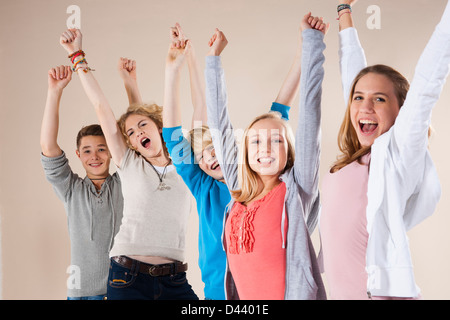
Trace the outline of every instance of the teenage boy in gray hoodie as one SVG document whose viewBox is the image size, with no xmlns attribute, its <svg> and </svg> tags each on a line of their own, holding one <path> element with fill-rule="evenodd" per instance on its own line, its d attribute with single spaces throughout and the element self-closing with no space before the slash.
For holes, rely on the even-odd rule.
<svg viewBox="0 0 450 320">
<path fill-rule="evenodd" d="M 68 220 L 68 226 L 71 245 L 71 266 L 73 281 L 68 281 L 67 296 L 69 300 L 102 300 L 106 295 L 108 274 L 109 270 L 109 252 L 112 246 L 114 237 L 118 230 L 122 218 L 123 200 L 121 189 L 121 183 L 117 173 L 109 175 L 109 167 L 111 157 L 100 125 L 92 125 L 82 128 L 77 135 L 77 148 L 76 153 L 86 171 L 86 175 L 84 179 L 72 172 L 66 154 L 62 151 L 57 142 L 59 122 L 59 106 L 63 90 L 71 80 L 72 72 L 69 66 L 60 66 L 48 70 L 48 90 L 41 130 L 41 160 L 47 180 L 51 183 L 58 198 L 63 201 Z"/>
</svg>

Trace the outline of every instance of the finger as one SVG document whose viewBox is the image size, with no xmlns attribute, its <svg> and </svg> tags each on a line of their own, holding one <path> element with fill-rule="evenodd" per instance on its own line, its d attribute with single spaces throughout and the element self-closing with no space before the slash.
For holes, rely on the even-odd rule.
<svg viewBox="0 0 450 320">
<path fill-rule="evenodd" d="M 58 68 L 60 68 L 60 79 L 65 79 L 67 75 L 66 74 L 66 66 L 62 65 Z"/>
<path fill-rule="evenodd" d="M 187 39 L 184 44 L 184 52 L 182 52 L 186 55 L 189 54 L 189 53 L 191 49 L 191 48 L 190 44 L 189 39 Z"/>
<path fill-rule="evenodd" d="M 210 39 L 209 42 L 209 46 L 212 46 L 214 43 L 217 37 L 217 34 L 216 31 Z"/>
<path fill-rule="evenodd" d="M 72 32 L 74 39 L 77 37 L 81 37 L 82 35 L 80 29 L 70 29 L 71 33 Z"/>
<path fill-rule="evenodd" d="M 66 70 L 65 66 L 62 66 L 61 64 L 60 69 L 60 79 L 64 79 L 66 76 Z"/>
<path fill-rule="evenodd" d="M 177 24 L 175 25 L 179 36 L 181 39 L 185 39 L 185 37 L 184 32 L 183 32 L 181 27 L 179 23 L 175 23 Z"/>
<path fill-rule="evenodd" d="M 55 68 L 51 68 L 48 73 L 49 75 L 50 76 L 54 79 L 56 79 L 56 73 Z"/>
<path fill-rule="evenodd" d="M 59 80 L 60 76 L 59 69 L 57 66 L 55 69 L 54 67 L 55 74 L 54 72 L 55 76 L 55 80 Z"/>
<path fill-rule="evenodd" d="M 67 66 L 68 76 L 70 80 L 72 76 L 73 71 L 72 73 L 72 68 L 69 66 Z"/>
<path fill-rule="evenodd" d="M 126 68 L 127 60 L 127 58 L 121 58 L 121 68 L 124 69 Z"/>
<path fill-rule="evenodd" d="M 75 35 L 69 28 L 66 32 L 67 35 L 69 39 L 73 41 L 75 39 Z"/>
<path fill-rule="evenodd" d="M 62 43 L 66 43 L 70 42 L 69 38 L 65 32 L 62 34 L 61 33 L 60 40 Z"/>
<path fill-rule="evenodd" d="M 66 42 L 67 43 L 68 43 L 72 42 L 72 38 L 71 34 L 67 31 L 66 30 L 63 34 L 64 38 L 65 36 Z"/>
<path fill-rule="evenodd" d="M 131 67 L 131 71 L 132 71 L 136 70 L 136 61 L 134 60 L 133 59 Z"/>
<path fill-rule="evenodd" d="M 129 59 L 131 60 L 128 60 L 127 65 L 127 69 L 130 73 L 133 69 L 133 60 Z"/>
<path fill-rule="evenodd" d="M 176 27 L 171 27 L 170 30 L 170 34 L 172 39 L 174 39 L 174 38 L 178 37 L 178 31 Z"/>
</svg>

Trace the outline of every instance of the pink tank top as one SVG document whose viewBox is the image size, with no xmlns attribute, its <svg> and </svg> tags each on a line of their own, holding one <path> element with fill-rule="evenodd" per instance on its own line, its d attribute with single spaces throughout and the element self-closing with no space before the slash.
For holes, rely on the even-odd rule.
<svg viewBox="0 0 450 320">
<path fill-rule="evenodd" d="M 240 299 L 245 300 L 284 300 L 285 287 L 286 251 L 282 244 L 281 224 L 286 190 L 285 182 L 282 182 L 261 199 L 252 202 L 247 206 L 237 202 L 233 205 L 225 226 L 226 249 L 228 262 Z M 287 222 L 285 222 L 285 232 L 287 229 Z"/>
<path fill-rule="evenodd" d="M 368 184 L 370 155 L 365 155 L 362 165 L 355 161 L 336 172 L 326 174 L 322 183 L 321 201 L 322 205 L 320 220 L 320 233 L 325 274 L 331 299 L 350 299 L 355 300 L 368 299 L 367 291 L 366 254 L 368 235 L 366 227 L 367 188 Z"/>
<path fill-rule="evenodd" d="M 329 173 L 325 176 L 322 185 L 321 199 L 322 205 L 320 221 L 320 234 L 322 246 L 322 251 L 325 273 L 329 289 L 330 299 L 360 300 L 369 299 L 367 292 L 366 253 L 368 237 L 366 216 L 367 198 L 367 190 L 369 174 L 370 153 L 362 158 L 362 165 L 355 161 L 333 174 Z M 399 297 L 371 296 L 372 300 L 421 300 L 422 296 L 416 297 Z"/>
</svg>

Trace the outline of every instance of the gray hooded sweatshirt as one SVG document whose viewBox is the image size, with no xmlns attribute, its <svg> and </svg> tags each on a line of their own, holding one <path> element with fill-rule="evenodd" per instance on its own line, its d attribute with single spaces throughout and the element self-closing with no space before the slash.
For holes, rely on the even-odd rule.
<svg viewBox="0 0 450 320">
<path fill-rule="evenodd" d="M 286 185 L 285 202 L 280 230 L 285 240 L 280 245 L 286 246 L 286 275 L 285 300 L 307 300 L 326 299 L 326 294 L 319 269 L 315 252 L 310 236 L 317 224 L 320 206 L 318 189 L 320 150 L 321 88 L 324 75 L 323 64 L 325 59 L 323 53 L 325 46 L 322 33 L 316 30 L 303 30 L 302 58 L 300 92 L 300 117 L 295 138 L 295 162 L 293 167 L 282 174 L 280 178 Z M 208 125 L 211 131 L 216 152 L 225 180 L 230 191 L 239 189 L 237 176 L 238 164 L 238 149 L 227 109 L 227 97 L 224 73 L 219 56 L 207 56 L 206 61 L 206 94 L 208 113 Z M 227 299 L 239 299 L 238 294 L 231 274 L 228 268 L 226 278 Z M 287 234 L 283 234 L 283 227 L 287 214 L 288 228 Z M 233 199 L 226 209 L 226 218 L 233 205 Z"/>
<path fill-rule="evenodd" d="M 60 156 L 52 158 L 41 155 L 41 160 L 47 180 L 51 183 L 58 198 L 63 202 L 68 219 L 68 226 L 71 250 L 71 268 L 69 269 L 67 293 L 68 297 L 81 297 L 106 294 L 110 260 L 109 259 L 109 252 L 112 246 L 114 237 L 118 230 L 122 219 L 123 201 L 120 178 L 117 173 L 108 176 L 98 193 L 90 178 L 83 179 L 71 171 L 68 160 L 64 153 Z"/>
</svg>

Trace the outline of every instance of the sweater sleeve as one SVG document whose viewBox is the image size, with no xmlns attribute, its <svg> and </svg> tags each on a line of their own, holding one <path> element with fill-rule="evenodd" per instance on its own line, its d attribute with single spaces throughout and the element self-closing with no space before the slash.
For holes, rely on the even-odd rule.
<svg viewBox="0 0 450 320">
<path fill-rule="evenodd" d="M 173 163 L 178 173 L 182 178 L 185 183 L 195 197 L 200 193 L 201 185 L 203 180 L 209 177 L 199 166 L 196 161 L 190 142 L 183 136 L 182 127 L 180 126 L 168 128 L 164 126 L 162 134 Z"/>
<path fill-rule="evenodd" d="M 295 178 L 301 189 L 301 195 L 307 222 L 309 229 L 314 228 L 317 221 L 317 210 L 312 210 L 313 208 L 317 209 L 318 195 L 319 163 L 320 165 L 321 107 L 322 83 L 324 76 L 323 64 L 325 60 L 323 53 L 325 46 L 322 33 L 316 30 L 307 29 L 303 33 L 302 62 L 302 71 L 300 83 L 300 101 L 299 120 L 295 140 L 295 158 L 294 170 Z"/>
<path fill-rule="evenodd" d="M 367 66 L 367 63 L 364 51 L 362 47 L 359 39 L 357 30 L 354 27 L 343 29 L 339 34 L 339 57 L 342 86 L 345 104 L 347 104 L 350 97 L 350 91 L 354 80 L 358 73 Z"/>
<path fill-rule="evenodd" d="M 47 157 L 41 154 L 41 163 L 43 167 L 46 178 L 50 183 L 59 199 L 64 202 L 67 202 L 71 194 L 72 187 L 75 181 L 79 178 L 77 174 L 73 173 L 69 165 L 69 162 L 64 152 L 63 151 L 62 155 L 55 157 Z"/>
<path fill-rule="evenodd" d="M 418 155 L 425 155 L 428 144 L 428 130 L 430 126 L 432 110 L 439 98 L 449 72 L 450 62 L 450 2 L 448 2 L 441 20 L 435 29 L 418 62 L 413 79 L 404 104 L 401 108 L 399 114 L 393 127 L 393 141 L 390 146 L 396 146 L 399 155 L 402 159 L 401 163 L 406 164 L 408 168 L 415 167 L 415 164 L 423 162 L 423 158 Z"/>
<path fill-rule="evenodd" d="M 206 82 L 206 97 L 208 124 L 211 134 L 217 158 L 221 167 L 224 178 L 229 190 L 236 190 L 238 187 L 238 163 L 237 159 L 238 155 L 238 149 L 233 128 L 231 124 L 227 108 L 227 96 L 224 72 L 222 68 L 220 56 L 206 56 L 205 78 Z"/>
</svg>

